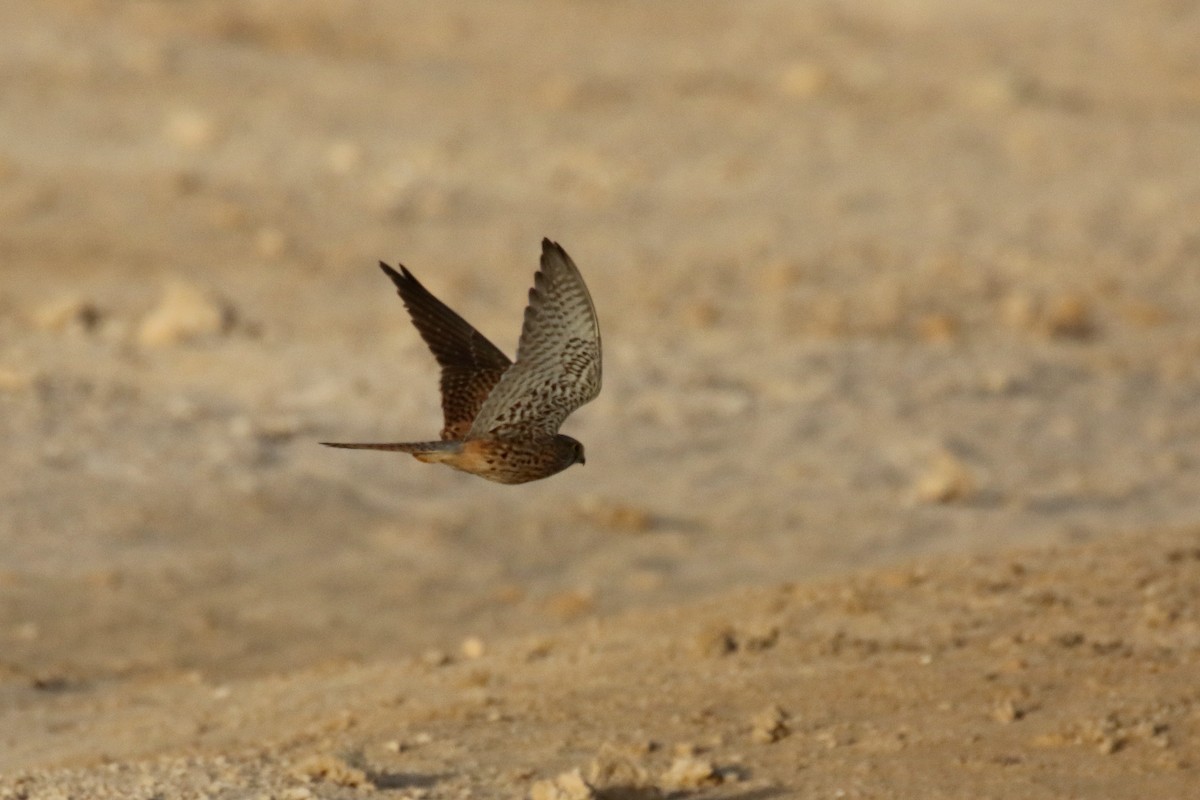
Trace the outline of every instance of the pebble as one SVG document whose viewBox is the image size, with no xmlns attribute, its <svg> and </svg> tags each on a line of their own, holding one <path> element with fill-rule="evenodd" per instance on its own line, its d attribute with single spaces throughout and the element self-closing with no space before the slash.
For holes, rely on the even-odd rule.
<svg viewBox="0 0 1200 800">
<path fill-rule="evenodd" d="M 735 633 L 731 626 L 721 624 L 708 626 L 699 633 L 694 642 L 695 649 L 698 654 L 706 657 L 721 656 L 734 652 L 737 648 Z"/>
<path fill-rule="evenodd" d="M 157 307 L 144 318 L 138 330 L 138 340 L 143 346 L 154 347 L 168 346 L 204 337 L 213 336 L 226 331 L 232 318 L 232 310 L 204 290 L 187 283 L 176 282 L 167 286 Z"/>
<path fill-rule="evenodd" d="M 478 637 L 467 637 L 461 644 L 460 648 L 462 653 L 465 658 L 473 660 L 481 658 L 485 655 L 486 649 L 484 642 Z"/>
<path fill-rule="evenodd" d="M 914 493 L 919 502 L 943 504 L 970 498 L 976 491 L 976 482 L 969 468 L 953 454 L 943 451 L 936 455 L 932 462 L 914 484 Z"/>
<path fill-rule="evenodd" d="M 660 787 L 667 791 L 674 791 L 718 785 L 722 782 L 722 777 L 713 764 L 709 760 L 693 757 L 685 756 L 674 759 L 669 769 L 663 773 L 659 780 Z"/>
<path fill-rule="evenodd" d="M 315 782 L 320 781 L 346 787 L 373 787 L 374 783 L 364 771 L 335 756 L 327 754 L 312 755 L 295 766 L 294 772 L 299 777 Z"/>
<path fill-rule="evenodd" d="M 1094 335 L 1096 329 L 1090 306 L 1084 298 L 1073 295 L 1065 295 L 1054 300 L 1047 307 L 1042 322 L 1044 332 L 1049 336 L 1057 338 L 1087 339 Z"/>
<path fill-rule="evenodd" d="M 588 775 L 588 782 L 605 794 L 622 790 L 628 791 L 643 790 L 652 785 L 651 777 L 645 768 L 638 763 L 640 756 L 645 756 L 645 751 L 637 752 L 628 746 L 606 743 L 589 766 Z"/>
<path fill-rule="evenodd" d="M 93 330 L 100 320 L 101 315 L 97 307 L 88 299 L 75 295 L 68 295 L 48 301 L 34 310 L 31 317 L 33 324 L 40 329 L 55 332 L 62 332 L 69 329 L 87 331 Z"/>
<path fill-rule="evenodd" d="M 575 769 L 569 772 L 562 773 L 553 779 L 539 781 L 534 783 L 530 791 L 530 800 L 592 800 L 597 797 L 595 790 L 582 776 L 579 770 Z"/>
<path fill-rule="evenodd" d="M 751 721 L 751 739 L 756 742 L 767 744 L 776 742 L 790 735 L 790 729 L 787 724 L 790 715 L 783 709 L 777 705 L 772 705 L 754 716 Z"/>
</svg>

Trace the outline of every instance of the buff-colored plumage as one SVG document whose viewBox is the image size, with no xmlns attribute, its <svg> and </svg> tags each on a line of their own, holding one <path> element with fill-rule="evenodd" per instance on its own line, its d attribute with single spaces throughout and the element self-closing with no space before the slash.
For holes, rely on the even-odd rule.
<svg viewBox="0 0 1200 800">
<path fill-rule="evenodd" d="M 569 413 L 598 396 L 601 386 L 601 347 L 598 321 L 590 295 L 576 265 L 559 245 L 544 238 L 540 267 L 530 292 L 515 364 L 474 328 L 425 289 L 404 266 L 399 273 L 381 262 L 381 267 L 393 281 L 417 329 L 440 365 L 444 424 L 440 441 L 393 443 L 322 443 L 332 447 L 409 452 L 422 462 L 439 463 L 501 483 L 521 483 L 545 478 L 585 459 L 581 443 L 557 431 Z"/>
</svg>

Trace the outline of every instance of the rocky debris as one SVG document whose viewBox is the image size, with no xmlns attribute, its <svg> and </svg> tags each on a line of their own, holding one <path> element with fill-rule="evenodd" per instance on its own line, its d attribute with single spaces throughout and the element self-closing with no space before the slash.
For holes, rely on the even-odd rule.
<svg viewBox="0 0 1200 800">
<path fill-rule="evenodd" d="M 471 660 L 476 660 L 482 658 L 486 652 L 486 647 L 483 641 L 478 637 L 467 637 L 461 644 L 460 649 L 464 657 Z"/>
<path fill-rule="evenodd" d="M 1065 338 L 1081 340 L 1091 338 L 1096 332 L 1094 317 L 1089 304 L 1084 298 L 1076 295 L 1064 295 L 1055 299 L 1048 304 L 1042 316 L 1041 326 L 1044 333 L 1053 338 Z"/>
<path fill-rule="evenodd" d="M 649 771 L 638 762 L 638 755 L 646 755 L 644 747 L 642 753 L 631 752 L 630 748 L 612 744 L 602 746 L 597 756 L 591 763 L 588 770 L 588 783 L 599 790 L 604 797 L 617 795 L 628 798 L 641 797 L 656 797 L 660 794 Z"/>
<path fill-rule="evenodd" d="M 561 774 L 554 778 L 535 782 L 531 788 L 529 794 L 530 800 L 592 800 L 597 797 L 595 789 L 583 778 L 579 769 Z"/>
<path fill-rule="evenodd" d="M 992 717 L 998 722 L 1009 724 L 1017 721 L 1023 718 L 1027 712 L 1025 708 L 1018 704 L 1016 700 L 1012 698 L 1005 698 L 994 705 L 992 711 Z"/>
<path fill-rule="evenodd" d="M 684 756 L 674 759 L 670 767 L 659 777 L 659 787 L 666 791 L 675 791 L 699 788 L 718 785 L 723 782 L 723 777 L 711 761 L 693 756 Z"/>
<path fill-rule="evenodd" d="M 701 630 L 694 640 L 694 649 L 702 656 L 721 656 L 740 651 L 745 652 L 758 652 L 769 649 L 777 643 L 779 634 L 778 625 L 759 625 L 740 630 L 731 625 L 722 623 L 707 626 Z"/>
<path fill-rule="evenodd" d="M 944 504 L 968 499 L 976 493 L 977 487 L 973 473 L 962 460 L 945 450 L 938 452 L 922 474 L 918 477 L 913 488 L 915 497 L 919 502 Z"/>
<path fill-rule="evenodd" d="M 137 333 L 138 343 L 148 347 L 162 347 L 214 336 L 227 332 L 232 326 L 235 315 L 231 306 L 221 301 L 205 290 L 188 283 L 175 282 L 166 286 L 158 305 L 142 321 Z"/>
<path fill-rule="evenodd" d="M 34 309 L 30 319 L 36 328 L 53 332 L 77 331 L 88 332 L 95 330 L 102 318 L 102 314 L 95 304 L 83 297 L 76 295 L 67 295 L 53 299 Z"/>
<path fill-rule="evenodd" d="M 346 787 L 355 788 L 364 787 L 373 789 L 374 783 L 364 771 L 347 763 L 344 759 L 328 754 L 319 754 L 308 757 L 297 764 L 294 769 L 295 775 L 311 782 L 324 782 Z"/>
<path fill-rule="evenodd" d="M 694 648 L 698 654 L 709 657 L 725 655 L 736 651 L 737 643 L 734 630 L 731 626 L 723 625 L 706 626 L 696 637 L 694 641 Z"/>
<path fill-rule="evenodd" d="M 758 743 L 768 744 L 776 742 L 790 735 L 790 729 L 787 723 L 790 715 L 778 705 L 771 705 L 753 717 L 751 721 L 751 739 Z"/>
<path fill-rule="evenodd" d="M 1095 336 L 1097 329 L 1092 304 L 1082 295 L 1071 293 L 1061 294 L 1047 301 L 1025 292 L 1015 292 L 1005 297 L 1001 306 L 1001 315 L 1008 325 L 1054 339 L 1086 340 Z"/>
</svg>

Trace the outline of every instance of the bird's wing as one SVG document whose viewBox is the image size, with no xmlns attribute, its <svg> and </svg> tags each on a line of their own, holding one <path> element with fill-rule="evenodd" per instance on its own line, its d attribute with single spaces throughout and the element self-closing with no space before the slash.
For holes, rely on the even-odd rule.
<svg viewBox="0 0 1200 800">
<path fill-rule="evenodd" d="M 456 440 L 464 438 L 485 401 L 512 362 L 484 336 L 431 293 L 401 264 L 399 272 L 380 261 L 380 266 L 393 282 L 416 328 L 434 355 L 441 368 L 440 384 L 444 422 L 441 439 Z"/>
<path fill-rule="evenodd" d="M 598 395 L 601 387 L 601 342 L 598 320 L 589 292 L 574 262 L 558 244 L 544 238 L 540 264 L 525 313 L 516 362 L 502 377 L 484 403 L 471 428 L 469 436 L 521 437 L 536 434 L 554 434 L 569 414 Z"/>
</svg>

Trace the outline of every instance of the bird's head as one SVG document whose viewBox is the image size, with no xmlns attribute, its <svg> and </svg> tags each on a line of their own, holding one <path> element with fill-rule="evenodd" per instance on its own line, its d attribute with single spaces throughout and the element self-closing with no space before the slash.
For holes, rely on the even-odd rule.
<svg viewBox="0 0 1200 800">
<path fill-rule="evenodd" d="M 562 455 L 565 466 L 569 466 L 575 463 L 586 464 L 583 444 L 577 440 L 569 436 L 562 434 L 557 434 L 555 438 L 558 451 Z"/>
</svg>

